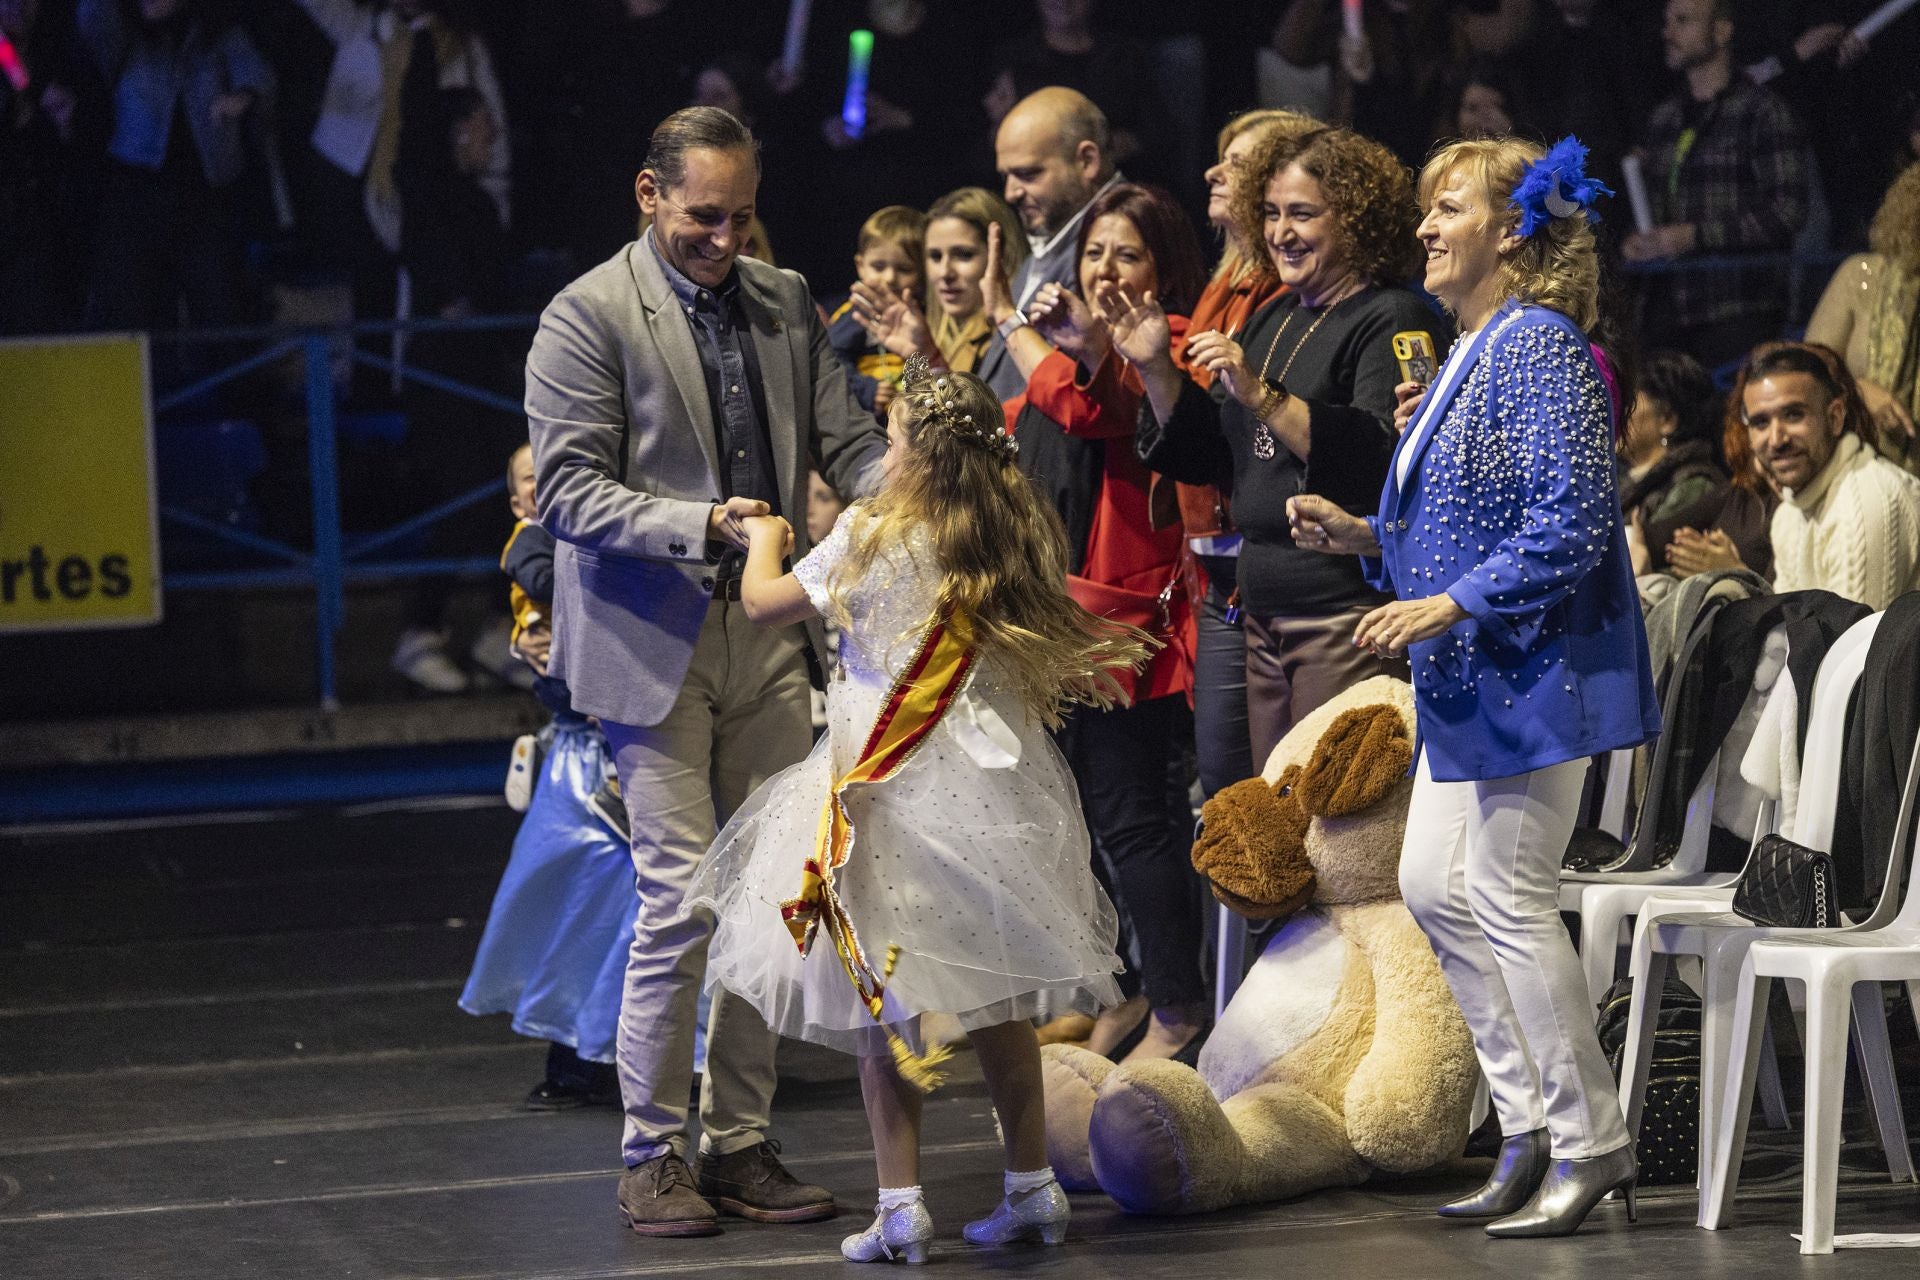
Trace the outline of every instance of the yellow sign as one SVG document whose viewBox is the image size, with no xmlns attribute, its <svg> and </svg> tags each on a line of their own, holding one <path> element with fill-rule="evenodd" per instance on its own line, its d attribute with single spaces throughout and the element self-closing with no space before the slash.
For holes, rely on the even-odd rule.
<svg viewBox="0 0 1920 1280">
<path fill-rule="evenodd" d="M 0 632 L 148 625 L 161 620 L 161 596 L 147 344 L 144 335 L 0 341 Z"/>
</svg>

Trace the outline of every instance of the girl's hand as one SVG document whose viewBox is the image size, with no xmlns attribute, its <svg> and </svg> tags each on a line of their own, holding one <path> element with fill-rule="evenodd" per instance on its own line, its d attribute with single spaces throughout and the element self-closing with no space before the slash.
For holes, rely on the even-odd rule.
<svg viewBox="0 0 1920 1280">
<path fill-rule="evenodd" d="M 1347 512 L 1331 501 L 1318 495 L 1299 495 L 1288 500 L 1287 509 L 1290 527 L 1296 544 L 1303 548 L 1330 554 L 1353 555 L 1378 555 L 1381 549 L 1366 521 Z"/>
<path fill-rule="evenodd" d="M 981 285 L 984 307 L 991 322 L 997 325 L 1011 317 L 1016 310 L 1006 269 L 1001 229 L 996 222 L 988 227 L 987 259 Z"/>
<path fill-rule="evenodd" d="M 1903 453 L 1911 448 L 1915 432 L 1915 424 L 1905 405 L 1886 389 L 1871 381 L 1860 380 L 1858 384 L 1864 406 L 1883 438 L 1900 446 Z"/>
<path fill-rule="evenodd" d="M 1049 343 L 1090 368 L 1097 368 L 1103 361 L 1111 344 L 1105 324 L 1077 294 L 1057 283 L 1050 282 L 1040 288 L 1026 310 L 1030 323 Z"/>
<path fill-rule="evenodd" d="M 1151 290 L 1136 296 L 1129 287 L 1107 280 L 1096 290 L 1093 307 L 1107 328 L 1112 346 L 1128 363 L 1144 369 L 1170 361 L 1171 329 L 1166 314 Z"/>
<path fill-rule="evenodd" d="M 1209 330 L 1190 337 L 1186 350 L 1188 366 L 1204 369 L 1214 374 L 1232 397 L 1246 408 L 1255 410 L 1266 394 L 1266 385 L 1245 363 L 1244 350 L 1237 342 L 1216 330 Z"/>
<path fill-rule="evenodd" d="M 763 542 L 773 540 L 782 556 L 789 554 L 793 550 L 794 538 L 792 528 L 784 518 L 770 515 L 748 517 L 741 521 L 746 533 L 750 550 Z"/>
<path fill-rule="evenodd" d="M 1394 389 L 1396 401 L 1393 423 L 1397 434 L 1403 434 L 1411 423 L 1428 388 L 1424 383 L 1406 382 L 1397 385 Z"/>
<path fill-rule="evenodd" d="M 930 330 L 919 303 L 909 293 L 873 288 L 856 282 L 852 290 L 852 314 L 876 344 L 901 357 L 930 352 L 933 346 Z"/>
<path fill-rule="evenodd" d="M 1370 649 L 1377 657 L 1390 658 L 1402 656 L 1412 644 L 1436 637 L 1470 615 L 1445 593 L 1421 600 L 1392 602 L 1370 611 L 1357 627 L 1353 640 L 1356 646 Z"/>
</svg>

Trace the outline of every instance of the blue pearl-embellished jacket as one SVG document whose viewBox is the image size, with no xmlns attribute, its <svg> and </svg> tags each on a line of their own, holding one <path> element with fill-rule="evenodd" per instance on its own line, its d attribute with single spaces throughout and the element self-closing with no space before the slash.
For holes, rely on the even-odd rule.
<svg viewBox="0 0 1920 1280">
<path fill-rule="evenodd" d="M 1470 616 L 1439 637 L 1410 646 L 1418 721 L 1432 776 L 1439 781 L 1498 779 L 1647 741 L 1661 731 L 1647 645 L 1615 484 L 1609 397 L 1584 336 L 1569 319 L 1547 308 L 1510 302 L 1478 335 L 1484 345 L 1429 432 L 1407 431 L 1398 449 L 1414 451 L 1403 488 L 1397 453 L 1371 525 L 1383 552 L 1363 562 L 1370 580 L 1406 601 L 1447 593 Z"/>
</svg>

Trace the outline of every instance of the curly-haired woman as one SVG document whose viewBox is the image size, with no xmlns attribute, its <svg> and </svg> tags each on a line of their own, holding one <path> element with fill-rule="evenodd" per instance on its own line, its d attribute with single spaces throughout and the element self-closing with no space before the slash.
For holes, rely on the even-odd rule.
<svg viewBox="0 0 1920 1280">
<path fill-rule="evenodd" d="M 1251 755 L 1257 766 L 1297 719 L 1360 679 L 1383 672 L 1407 673 L 1403 659 L 1381 659 L 1349 642 L 1358 620 L 1385 598 L 1365 582 L 1356 563 L 1330 560 L 1296 547 L 1287 529 L 1286 499 L 1310 490 L 1356 510 L 1372 510 L 1392 452 L 1399 366 L 1394 350 L 1395 335 L 1417 334 L 1435 352 L 1451 337 L 1450 327 L 1401 283 L 1419 262 L 1410 175 L 1386 148 L 1347 129 L 1328 128 L 1301 135 L 1275 131 L 1250 154 L 1233 198 L 1234 219 L 1246 243 L 1266 247 L 1261 266 L 1288 288 L 1231 337 L 1213 330 L 1188 336 L 1186 363 L 1215 373 L 1211 392 L 1202 390 L 1171 358 L 1171 330 L 1158 301 L 1114 284 L 1099 291 L 1116 349 L 1141 371 L 1159 430 L 1143 432 L 1138 442 L 1147 465 L 1184 483 L 1222 485 L 1233 494 L 1235 520 L 1245 539 L 1238 567 L 1245 634 Z"/>
</svg>

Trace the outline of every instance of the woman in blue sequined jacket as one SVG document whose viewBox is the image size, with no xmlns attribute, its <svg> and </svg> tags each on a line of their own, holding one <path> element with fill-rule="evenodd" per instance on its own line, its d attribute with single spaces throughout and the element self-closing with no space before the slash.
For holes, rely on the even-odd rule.
<svg viewBox="0 0 1920 1280">
<path fill-rule="evenodd" d="M 1605 189 L 1583 176 L 1584 150 L 1571 139 L 1551 149 L 1506 139 L 1457 143 L 1437 153 L 1420 177 L 1427 288 L 1458 318 L 1461 336 L 1430 387 L 1401 387 L 1403 430 L 1376 515 L 1362 520 L 1313 495 L 1294 499 L 1289 514 L 1300 545 L 1367 558 L 1368 574 L 1399 597 L 1361 620 L 1354 644 L 1411 656 L 1421 741 L 1400 874 L 1404 898 L 1430 939 L 1473 1034 L 1505 1137 L 1491 1180 L 1480 1191 L 1439 1208 L 1443 1216 L 1485 1220 L 1499 1237 L 1569 1234 L 1609 1190 L 1625 1188 L 1630 1217 L 1636 1164 L 1578 960 L 1558 917 L 1558 868 L 1576 817 L 1590 755 L 1643 743 L 1660 731 L 1645 638 L 1614 481 L 1611 398 L 1584 331 L 1594 320 L 1598 273 L 1589 205 Z"/>
</svg>

